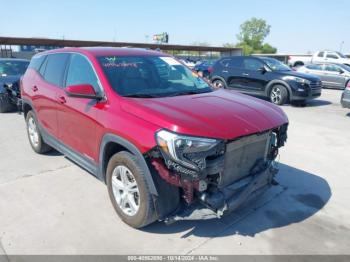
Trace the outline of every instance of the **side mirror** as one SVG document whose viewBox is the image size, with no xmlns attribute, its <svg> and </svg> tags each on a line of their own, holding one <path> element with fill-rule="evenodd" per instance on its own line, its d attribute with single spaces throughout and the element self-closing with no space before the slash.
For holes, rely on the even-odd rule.
<svg viewBox="0 0 350 262">
<path fill-rule="evenodd" d="M 262 67 L 257 70 L 263 74 L 267 72 L 266 68 L 265 67 L 265 66 Z"/>
<path fill-rule="evenodd" d="M 65 89 L 66 94 L 70 97 L 85 98 L 90 99 L 94 99 L 98 100 L 102 99 L 102 97 L 96 93 L 92 85 L 88 84 L 78 84 L 80 85 L 75 85 L 67 86 Z"/>
</svg>

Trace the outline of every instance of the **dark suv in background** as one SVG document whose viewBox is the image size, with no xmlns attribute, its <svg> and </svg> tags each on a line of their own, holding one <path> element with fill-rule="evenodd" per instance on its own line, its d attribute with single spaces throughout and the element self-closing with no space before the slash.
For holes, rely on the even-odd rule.
<svg viewBox="0 0 350 262">
<path fill-rule="evenodd" d="M 225 88 L 240 91 L 240 92 L 256 96 L 269 98 L 272 103 L 281 105 L 287 102 L 294 102 L 305 103 L 306 100 L 315 98 L 321 96 L 322 83 L 318 77 L 293 71 L 289 67 L 277 60 L 272 58 L 262 57 L 238 56 L 235 57 L 223 58 L 217 61 L 213 66 L 212 72 L 210 78 L 215 88 Z"/>
</svg>

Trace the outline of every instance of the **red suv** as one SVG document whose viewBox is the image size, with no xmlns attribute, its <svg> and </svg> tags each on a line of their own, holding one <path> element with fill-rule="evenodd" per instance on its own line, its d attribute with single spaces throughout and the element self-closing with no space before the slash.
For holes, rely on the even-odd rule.
<svg viewBox="0 0 350 262">
<path fill-rule="evenodd" d="M 21 93 L 29 140 L 34 152 L 44 153 L 54 148 L 106 183 L 113 206 L 123 221 L 134 227 L 143 227 L 157 220 L 163 220 L 169 223 L 185 219 L 215 218 L 234 210 L 246 201 L 277 182 L 274 180 L 277 170 L 274 163 L 279 147 L 283 146 L 287 138 L 288 119 L 282 110 L 273 104 L 227 90 L 215 90 L 204 80 L 174 58 L 166 54 L 149 50 L 120 48 L 67 48 L 40 53 L 33 57 L 21 83 Z"/>
</svg>

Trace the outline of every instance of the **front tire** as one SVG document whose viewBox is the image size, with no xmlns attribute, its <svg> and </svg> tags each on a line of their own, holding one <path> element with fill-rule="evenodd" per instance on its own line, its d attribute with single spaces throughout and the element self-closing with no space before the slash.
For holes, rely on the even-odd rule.
<svg viewBox="0 0 350 262">
<path fill-rule="evenodd" d="M 273 103 L 277 105 L 282 105 L 286 103 L 288 99 L 288 92 L 286 88 L 282 85 L 275 85 L 271 88 L 270 93 L 270 101 Z"/>
<path fill-rule="evenodd" d="M 135 228 L 141 228 L 152 223 L 158 219 L 153 202 L 153 198 L 148 187 L 143 169 L 139 165 L 136 157 L 132 154 L 126 151 L 122 151 L 112 156 L 108 164 L 106 174 L 107 185 L 110 198 L 114 208 L 120 218 L 127 224 Z"/>
<path fill-rule="evenodd" d="M 52 148 L 43 141 L 42 136 L 39 129 L 37 120 L 35 115 L 32 110 L 27 113 L 26 120 L 27 132 L 30 144 L 32 148 L 35 152 L 39 154 L 43 154 L 52 150 Z"/>
</svg>

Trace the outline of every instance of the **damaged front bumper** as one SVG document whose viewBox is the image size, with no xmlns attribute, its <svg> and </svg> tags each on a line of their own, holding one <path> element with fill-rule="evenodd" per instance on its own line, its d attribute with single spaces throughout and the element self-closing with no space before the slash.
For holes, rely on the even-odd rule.
<svg viewBox="0 0 350 262">
<path fill-rule="evenodd" d="M 201 157 L 204 162 L 203 168 L 198 171 L 189 170 L 180 164 L 176 163 L 159 149 L 156 148 L 149 156 L 150 162 L 156 170 L 160 177 L 168 183 L 179 188 L 183 201 L 181 206 L 171 215 L 166 215 L 160 218 L 168 223 L 172 223 L 181 220 L 189 220 L 219 218 L 225 214 L 234 211 L 251 198 L 260 193 L 265 191 L 268 187 L 276 183 L 274 177 L 278 171 L 275 165 L 275 160 L 278 154 L 278 149 L 283 146 L 287 138 L 287 124 L 274 129 L 270 130 L 264 132 L 241 137 L 231 140 L 218 143 L 207 152 L 201 153 Z"/>
<path fill-rule="evenodd" d="M 261 172 L 248 177 L 234 183 L 218 191 L 211 197 L 224 199 L 223 204 L 219 207 L 216 208 L 208 205 L 208 203 L 205 199 L 205 192 L 200 196 L 196 202 L 189 206 L 184 206 L 181 210 L 177 210 L 176 214 L 168 217 L 164 220 L 166 224 L 171 224 L 177 221 L 186 220 L 202 220 L 218 218 L 235 210 L 251 199 L 263 193 L 272 185 L 276 184 L 274 177 L 278 172 L 273 161 L 268 168 Z"/>
</svg>

